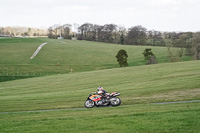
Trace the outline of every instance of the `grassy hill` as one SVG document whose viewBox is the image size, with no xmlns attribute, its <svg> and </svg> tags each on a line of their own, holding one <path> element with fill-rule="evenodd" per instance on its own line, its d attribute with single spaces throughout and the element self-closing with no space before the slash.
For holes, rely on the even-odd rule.
<svg viewBox="0 0 200 133">
<path fill-rule="evenodd" d="M 127 105 L 138 103 L 146 103 L 181 100 L 199 99 L 200 95 L 199 92 L 200 84 L 199 79 L 200 81 L 200 61 L 189 61 L 188 62 L 172 63 L 166 63 L 154 65 L 142 66 L 123 68 L 112 69 L 87 72 L 75 73 L 41 77 L 7 82 L 2 82 L 0 88 L 0 111 L 36 110 L 41 109 L 68 108 L 81 107 L 85 106 L 83 104 L 90 92 L 96 91 L 98 86 L 103 86 L 108 92 L 117 91 L 121 92 L 122 104 Z"/>
<path fill-rule="evenodd" d="M 200 130 L 199 126 L 200 122 L 200 103 L 188 103 L 156 105 L 150 104 L 148 103 L 170 101 L 191 100 L 200 99 L 200 67 L 200 61 L 186 61 L 188 62 L 170 63 L 166 63 L 154 65 L 119 68 L 104 70 L 66 74 L 39 77 L 35 78 L 17 80 L 6 82 L 0 82 L 0 112 L 4 112 L 30 110 L 73 108 L 83 107 L 86 99 L 89 93 L 96 90 L 99 85 L 103 86 L 108 92 L 117 91 L 121 92 L 122 105 L 128 105 L 111 108 L 82 109 L 78 110 L 64 110 L 49 112 L 38 112 L 0 113 L 0 130 L 3 132 L 73 132 L 119 132 L 119 133 L 126 132 L 155 132 L 174 132 L 179 133 L 197 132 Z"/>
<path fill-rule="evenodd" d="M 157 133 L 164 132 L 169 133 L 173 132 L 178 133 L 192 133 L 200 131 L 200 102 L 192 103 L 166 104 L 150 104 L 159 102 L 197 100 L 200 100 L 200 61 L 191 61 L 172 63 L 166 63 L 167 48 L 161 47 L 151 47 L 158 59 L 159 64 L 153 65 L 144 65 L 143 55 L 141 54 L 146 47 L 138 46 L 129 46 L 89 42 L 85 41 L 53 40 L 41 38 L 20 40 L 4 39 L 0 40 L 0 70 L 1 76 L 9 76 L 10 73 L 17 76 L 27 77 L 34 76 L 43 76 L 4 82 L 0 82 L 0 132 L 14 132 L 18 133 L 29 132 L 47 133 L 52 132 L 89 133 L 87 132 L 131 133 L 135 132 L 144 133 Z M 19 111 L 24 111 L 75 108 L 82 108 L 87 97 L 90 93 L 96 91 L 98 86 L 103 86 L 107 92 L 118 91 L 121 93 L 122 106 L 116 107 L 99 108 L 87 109 L 61 110 L 45 112 L 16 112 Z M 129 56 L 128 61 L 130 66 L 125 68 L 119 68 L 115 58 L 116 52 L 122 48 L 126 50 Z M 42 49 L 38 55 L 32 60 L 29 59 L 37 47 L 44 42 L 49 42 Z M 70 68 L 73 68 L 73 72 L 69 74 Z M 187 56 L 183 60 L 190 60 Z M 56 63 L 60 63 L 59 67 Z"/>
<path fill-rule="evenodd" d="M 114 68 L 118 68 L 119 66 L 116 60 L 116 56 L 117 52 L 121 49 L 125 49 L 129 55 L 128 60 L 129 66 L 136 66 L 145 64 L 144 58 L 142 54 L 145 48 L 152 48 L 153 52 L 156 56 L 158 60 L 158 63 L 168 62 L 167 55 L 167 48 L 163 47 L 137 46 L 120 45 L 104 43 L 96 42 L 83 41 L 61 40 L 56 40 L 45 38 L 9 38 L 7 39 L 0 39 L 0 76 L 2 81 L 5 80 L 13 79 L 39 76 L 55 74 L 70 73 L 71 69 L 75 72 L 98 70 Z M 44 42 L 48 42 L 34 59 L 30 60 L 31 55 L 32 55 L 39 45 Z M 184 56 L 182 60 L 190 60 L 189 57 Z"/>
</svg>

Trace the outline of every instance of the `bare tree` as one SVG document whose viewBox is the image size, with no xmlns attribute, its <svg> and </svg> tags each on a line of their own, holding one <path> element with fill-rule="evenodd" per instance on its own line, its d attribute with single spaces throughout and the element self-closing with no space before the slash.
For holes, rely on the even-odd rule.
<svg viewBox="0 0 200 133">
<path fill-rule="evenodd" d="M 130 45 L 146 45 L 147 39 L 146 32 L 146 28 L 143 27 L 139 25 L 140 26 L 135 26 L 128 29 L 128 34 L 126 38 L 126 43 Z"/>
<path fill-rule="evenodd" d="M 93 40 L 90 38 L 94 38 L 90 36 L 92 35 L 91 34 L 93 30 L 93 24 L 89 23 L 85 23 L 79 27 L 78 30 L 80 31 L 80 35 L 78 39 L 83 40 Z"/>
<path fill-rule="evenodd" d="M 99 42 L 103 42 L 104 41 L 103 38 L 103 32 L 102 31 L 104 27 L 100 25 L 96 25 L 95 28 L 97 32 L 97 37 L 96 35 L 97 38 L 95 39 Z"/>
<path fill-rule="evenodd" d="M 63 37 L 66 39 L 71 39 L 72 35 L 71 36 L 72 25 L 70 24 L 65 24 L 62 26 L 63 30 Z"/>
<path fill-rule="evenodd" d="M 60 28 L 61 27 L 57 24 L 54 25 L 48 28 L 48 37 L 51 38 L 57 38 L 58 36 L 58 32 Z"/>
<path fill-rule="evenodd" d="M 149 41 L 148 44 L 154 46 L 164 46 L 165 44 L 164 40 L 162 36 L 162 33 L 159 31 L 152 30 L 148 31 L 148 37 Z"/>
<path fill-rule="evenodd" d="M 178 54 L 178 55 L 180 58 L 181 59 L 185 52 L 185 48 L 192 43 L 191 42 L 190 34 L 186 33 L 180 33 L 179 32 L 178 37 L 175 41 L 174 46 L 175 47 L 179 49 Z"/>
<path fill-rule="evenodd" d="M 25 36 L 31 36 L 35 35 L 40 36 L 46 36 L 47 34 L 47 29 L 45 28 L 39 28 L 41 29 L 31 27 L 27 27 L 13 26 L 7 26 L 9 27 L 4 27 L 0 28 L 0 32 L 1 32 L 0 34 L 16 36 L 22 36 L 20 35 Z"/>
<path fill-rule="evenodd" d="M 175 62 L 179 60 L 176 55 L 176 51 L 175 53 L 174 48 L 176 41 L 177 38 L 178 40 L 178 34 L 175 32 L 169 32 L 167 37 L 166 40 L 166 44 L 168 52 L 168 57 L 170 61 L 171 62 Z"/>
<path fill-rule="evenodd" d="M 0 27 L 0 35 L 4 35 L 4 28 L 2 27 Z"/>
<path fill-rule="evenodd" d="M 113 24 L 105 24 L 103 29 L 102 29 L 104 41 L 105 42 L 113 43 L 115 38 L 115 35 L 117 31 L 117 25 Z"/>
<path fill-rule="evenodd" d="M 53 35 L 53 31 L 52 27 L 49 27 L 48 30 L 48 37 L 50 38 L 54 38 Z"/>
<path fill-rule="evenodd" d="M 200 32 L 196 32 L 198 33 L 194 33 L 192 43 L 192 48 L 194 53 L 194 57 L 196 60 L 200 60 Z"/>
</svg>

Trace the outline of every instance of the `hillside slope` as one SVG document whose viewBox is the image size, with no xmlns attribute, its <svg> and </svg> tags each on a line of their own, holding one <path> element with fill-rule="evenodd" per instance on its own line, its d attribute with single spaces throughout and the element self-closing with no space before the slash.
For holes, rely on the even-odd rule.
<svg viewBox="0 0 200 133">
<path fill-rule="evenodd" d="M 140 46 L 120 45 L 106 43 L 85 41 L 60 40 L 43 38 L 21 38 L 17 39 L 0 39 L 0 82 L 2 76 L 2 81 L 8 79 L 22 78 L 40 76 L 46 75 L 68 73 L 72 70 L 74 72 L 78 72 L 98 70 L 108 69 L 115 68 L 119 68 L 119 64 L 118 64 L 115 56 L 120 49 L 125 49 L 128 54 L 128 60 L 129 66 L 137 66 L 145 64 L 144 58 L 142 54 L 145 48 L 152 48 L 153 53 L 155 54 L 158 60 L 158 63 L 168 62 L 167 55 L 167 48 L 163 47 Z M 42 48 L 38 54 L 34 59 L 30 60 L 30 58 L 40 44 L 44 43 L 44 41 L 48 43 Z M 190 60 L 185 55 L 182 60 Z"/>
<path fill-rule="evenodd" d="M 4 82 L 0 83 L 0 112 L 7 111 L 32 110 L 44 109 L 67 108 L 75 108 L 84 106 L 84 102 L 89 94 L 90 93 L 96 91 L 98 86 L 103 86 L 108 92 L 117 91 L 121 92 L 122 104 L 127 105 L 127 104 L 144 103 L 160 102 L 167 101 L 186 100 L 195 99 L 200 99 L 200 61 L 186 61 L 188 62 L 170 63 L 166 63 L 154 65 L 139 66 L 135 67 L 119 68 L 86 72 L 56 75 L 52 76 L 48 76 Z"/>
</svg>

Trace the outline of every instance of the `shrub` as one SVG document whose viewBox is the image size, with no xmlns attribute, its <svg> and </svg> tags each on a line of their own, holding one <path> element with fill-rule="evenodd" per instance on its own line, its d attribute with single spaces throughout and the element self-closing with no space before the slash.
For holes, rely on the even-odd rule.
<svg viewBox="0 0 200 133">
<path fill-rule="evenodd" d="M 146 64 L 157 64 L 157 60 L 156 57 L 151 50 L 153 49 L 150 48 L 146 48 L 143 53 L 144 56 L 146 61 Z"/>
<path fill-rule="evenodd" d="M 128 56 L 126 51 L 122 49 L 119 51 L 118 52 L 116 56 L 118 62 L 120 66 L 120 67 L 124 67 L 128 66 L 127 60 Z"/>
</svg>

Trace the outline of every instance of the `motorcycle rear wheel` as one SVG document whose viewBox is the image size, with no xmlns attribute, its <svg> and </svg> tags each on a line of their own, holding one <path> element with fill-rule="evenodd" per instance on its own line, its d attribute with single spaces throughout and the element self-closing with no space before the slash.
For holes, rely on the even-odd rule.
<svg viewBox="0 0 200 133">
<path fill-rule="evenodd" d="M 119 106 L 121 103 L 121 99 L 117 97 L 113 98 L 112 99 L 110 102 L 110 105 L 113 106 Z"/>
<path fill-rule="evenodd" d="M 95 104 L 94 105 L 94 101 L 90 100 L 87 100 L 84 105 L 85 105 L 86 108 L 93 108 Z"/>
</svg>

